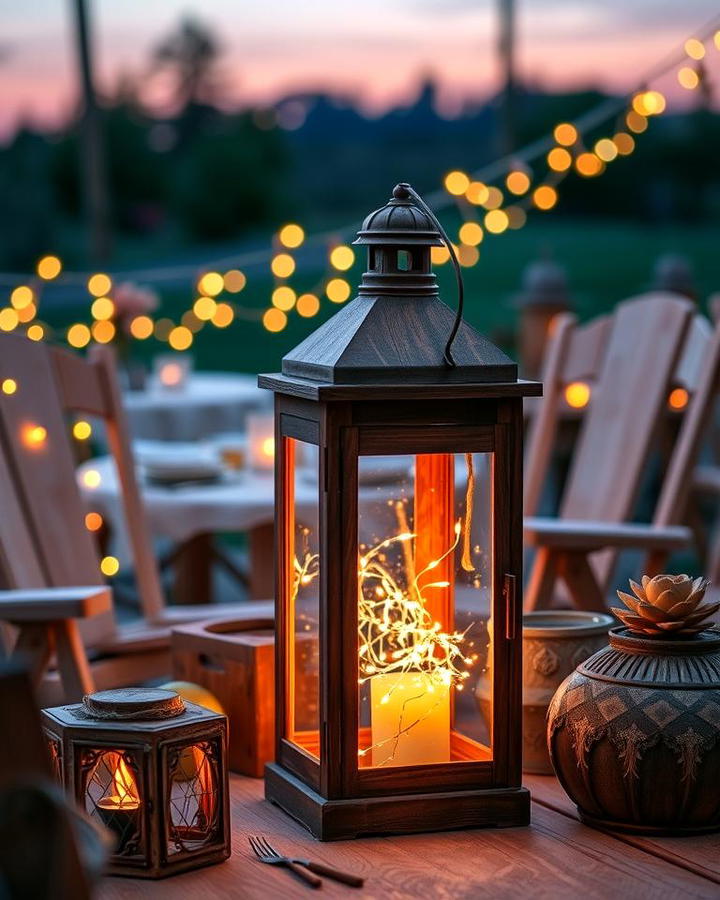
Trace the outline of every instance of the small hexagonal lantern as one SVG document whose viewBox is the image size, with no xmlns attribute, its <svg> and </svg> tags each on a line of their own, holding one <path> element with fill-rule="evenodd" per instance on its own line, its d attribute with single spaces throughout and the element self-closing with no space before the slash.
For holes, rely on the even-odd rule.
<svg viewBox="0 0 720 900">
<path fill-rule="evenodd" d="M 109 873 L 155 879 L 227 859 L 230 854 L 227 766 L 227 717 L 181 699 L 174 691 L 155 689 L 124 689 L 100 692 L 86 696 L 80 704 L 44 709 L 41 716 L 56 776 L 67 791 L 90 817 L 104 824 L 116 837 L 108 868 Z"/>
</svg>

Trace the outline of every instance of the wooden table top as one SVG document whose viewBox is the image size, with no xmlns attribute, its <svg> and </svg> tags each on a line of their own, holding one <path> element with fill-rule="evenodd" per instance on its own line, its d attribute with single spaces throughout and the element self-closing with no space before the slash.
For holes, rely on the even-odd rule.
<svg viewBox="0 0 720 900">
<path fill-rule="evenodd" d="M 231 775 L 232 857 L 225 863 L 154 882 L 135 879 L 105 878 L 98 894 L 101 900 L 202 898 L 256 900 L 284 900 L 314 893 L 284 868 L 261 864 L 252 856 L 247 839 L 248 834 L 262 834 L 282 852 L 310 858 L 365 876 L 366 886 L 358 891 L 324 878 L 322 897 L 401 899 L 405 898 L 493 898 L 576 898 L 606 900 L 691 897 L 720 898 L 720 834 L 681 838 L 649 838 L 600 832 L 578 823 L 574 807 L 553 777 L 525 776 L 524 783 L 533 792 L 532 825 L 528 828 L 472 830 L 326 843 L 316 842 L 299 824 L 263 800 L 263 781 Z"/>
</svg>

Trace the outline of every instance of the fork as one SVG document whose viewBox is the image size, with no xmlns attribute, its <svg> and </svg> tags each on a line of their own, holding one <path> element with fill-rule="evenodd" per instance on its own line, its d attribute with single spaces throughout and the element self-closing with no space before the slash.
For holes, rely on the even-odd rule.
<svg viewBox="0 0 720 900">
<path fill-rule="evenodd" d="M 255 854 L 261 862 L 270 864 L 283 865 L 288 868 L 314 888 L 322 887 L 322 880 L 316 875 L 322 875 L 353 887 L 363 887 L 364 879 L 358 876 L 318 863 L 308 860 L 288 857 L 281 854 L 270 845 L 266 838 L 249 836 L 249 842 Z"/>
</svg>

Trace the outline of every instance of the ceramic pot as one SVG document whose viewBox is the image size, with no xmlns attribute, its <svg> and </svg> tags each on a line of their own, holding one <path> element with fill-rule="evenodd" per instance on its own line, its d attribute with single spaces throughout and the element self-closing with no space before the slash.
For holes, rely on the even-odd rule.
<svg viewBox="0 0 720 900">
<path fill-rule="evenodd" d="M 651 834 L 686 834 L 720 830 L 720 633 L 710 629 L 690 639 L 661 640 L 643 637 L 621 626 L 610 631 L 610 646 L 596 653 L 567 678 L 554 696 L 548 715 L 548 747 L 558 777 L 586 824 Z"/>
<path fill-rule="evenodd" d="M 602 647 L 607 645 L 609 629 L 616 621 L 608 614 L 569 610 L 544 610 L 527 613 L 523 616 L 523 771 L 536 774 L 552 774 L 553 769 L 548 755 L 546 733 L 546 714 L 552 698 L 561 682 L 581 663 Z"/>
</svg>

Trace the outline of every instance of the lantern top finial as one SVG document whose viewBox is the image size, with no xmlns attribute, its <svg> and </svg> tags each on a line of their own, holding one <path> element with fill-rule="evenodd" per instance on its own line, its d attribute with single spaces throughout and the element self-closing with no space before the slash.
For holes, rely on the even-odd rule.
<svg viewBox="0 0 720 900">
<path fill-rule="evenodd" d="M 421 245 L 430 247 L 443 245 L 442 237 L 432 219 L 413 200 L 407 183 L 398 183 L 393 190 L 392 196 L 386 205 L 369 214 L 365 219 L 354 243 L 359 245 L 412 246 Z"/>
</svg>

